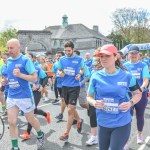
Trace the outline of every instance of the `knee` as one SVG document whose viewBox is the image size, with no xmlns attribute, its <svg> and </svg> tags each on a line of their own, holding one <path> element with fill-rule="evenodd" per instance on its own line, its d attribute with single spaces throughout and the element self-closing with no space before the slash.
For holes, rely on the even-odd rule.
<svg viewBox="0 0 150 150">
<path fill-rule="evenodd" d="M 68 107 L 68 115 L 70 115 L 74 114 L 74 112 L 75 108 L 73 107 Z"/>
<path fill-rule="evenodd" d="M 87 108 L 89 108 L 88 103 L 84 103 L 79 105 L 83 108 L 89 109 Z"/>
<path fill-rule="evenodd" d="M 8 118 L 8 122 L 9 126 L 16 126 L 16 119 L 14 119 Z"/>
</svg>

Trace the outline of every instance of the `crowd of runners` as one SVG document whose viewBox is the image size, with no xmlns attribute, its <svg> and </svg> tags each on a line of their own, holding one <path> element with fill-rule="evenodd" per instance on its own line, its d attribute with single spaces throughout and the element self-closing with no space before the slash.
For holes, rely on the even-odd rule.
<svg viewBox="0 0 150 150">
<path fill-rule="evenodd" d="M 49 125 L 51 121 L 51 117 L 54 117 L 59 120 L 63 120 L 65 108 L 67 111 L 67 118 L 66 129 L 58 139 L 64 141 L 68 141 L 72 125 L 77 123 L 77 132 L 81 134 L 84 118 L 81 118 L 77 111 L 76 106 L 78 101 L 81 107 L 87 110 L 87 115 L 89 116 L 91 132 L 90 138 L 86 142 L 87 145 L 93 145 L 98 144 L 100 150 L 129 150 L 128 142 L 131 131 L 132 118 L 134 111 L 136 112 L 137 128 L 137 144 L 143 144 L 144 140 L 142 134 L 144 126 L 144 114 L 148 100 L 149 72 L 150 60 L 146 53 L 144 57 L 137 46 L 131 46 L 126 57 L 112 44 L 107 44 L 95 50 L 92 56 L 88 53 L 85 54 L 85 58 L 82 58 L 79 51 L 75 49 L 73 41 L 66 41 L 64 44 L 64 51 L 57 51 L 55 56 L 53 57 L 41 55 L 34 55 L 31 53 L 22 54 L 20 50 L 20 43 L 18 39 L 12 39 L 7 42 L 8 53 L 1 53 L 0 65 L 1 71 L 1 85 L 0 100 L 2 104 L 2 111 L 3 115 L 7 115 L 12 146 L 12 150 L 19 150 L 18 139 L 18 135 L 24 139 L 30 139 L 32 127 L 37 131 L 37 149 L 43 148 L 45 143 L 45 134 L 41 129 L 39 119 L 34 114 L 42 115 L 46 120 Z M 60 102 L 60 109 L 57 116 L 51 116 L 50 112 L 46 112 L 42 109 L 38 109 L 37 107 L 41 99 L 46 103 L 50 98 L 47 91 L 52 90 L 55 94 L 55 100 L 51 103 L 54 105 Z M 17 120 L 19 113 L 23 114 L 28 122 L 26 131 L 22 133 L 18 133 Z"/>
</svg>

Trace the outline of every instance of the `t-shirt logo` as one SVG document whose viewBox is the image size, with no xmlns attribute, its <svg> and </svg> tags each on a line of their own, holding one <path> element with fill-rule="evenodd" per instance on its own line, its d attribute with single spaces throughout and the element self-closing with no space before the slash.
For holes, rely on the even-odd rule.
<svg viewBox="0 0 150 150">
<path fill-rule="evenodd" d="M 76 64 L 80 63 L 77 61 L 72 61 L 72 63 Z"/>
<path fill-rule="evenodd" d="M 127 86 L 127 82 L 117 82 L 117 85 L 126 86 Z"/>
<path fill-rule="evenodd" d="M 22 64 L 16 64 L 15 67 L 19 67 L 18 68 L 22 66 Z"/>
</svg>

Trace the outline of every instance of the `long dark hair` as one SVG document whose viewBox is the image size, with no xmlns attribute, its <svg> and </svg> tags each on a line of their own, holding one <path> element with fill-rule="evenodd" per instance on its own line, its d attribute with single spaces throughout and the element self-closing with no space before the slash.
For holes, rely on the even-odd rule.
<svg viewBox="0 0 150 150">
<path fill-rule="evenodd" d="M 118 58 L 115 62 L 115 66 L 116 66 L 122 69 L 123 70 L 127 71 L 128 70 L 124 67 L 119 59 Z M 116 56 L 116 55 L 115 54 L 115 56 Z"/>
</svg>

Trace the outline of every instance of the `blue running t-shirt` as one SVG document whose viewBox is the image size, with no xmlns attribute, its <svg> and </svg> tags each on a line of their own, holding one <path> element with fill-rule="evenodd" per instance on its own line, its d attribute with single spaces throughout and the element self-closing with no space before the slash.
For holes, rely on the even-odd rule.
<svg viewBox="0 0 150 150">
<path fill-rule="evenodd" d="M 14 59 L 10 57 L 11 58 L 8 58 L 7 62 L 8 82 L 9 86 L 8 93 L 8 98 L 20 99 L 23 98 L 29 98 L 33 97 L 33 95 L 30 84 L 29 83 L 29 82 L 21 78 L 17 77 L 13 75 L 13 70 L 17 67 L 19 68 L 21 73 L 29 75 L 30 74 L 34 74 L 32 73 L 36 72 L 33 62 L 28 58 L 25 56 L 21 54 L 20 55 L 18 58 Z"/>
<path fill-rule="evenodd" d="M 80 57 L 76 55 L 75 55 L 71 57 L 65 56 L 61 57 L 58 63 L 58 68 L 63 70 L 63 71 L 65 74 L 64 79 L 62 83 L 62 86 L 66 86 L 71 87 L 80 86 L 79 81 L 80 80 L 76 80 L 75 77 L 78 73 L 79 74 L 81 68 L 84 68 L 84 63 L 83 58 Z"/>
<path fill-rule="evenodd" d="M 88 94 L 92 94 L 95 96 L 95 100 L 104 100 L 105 106 L 105 108 L 103 109 L 96 109 L 97 120 L 98 124 L 104 127 L 113 128 L 123 126 L 131 122 L 131 117 L 130 110 L 129 110 L 126 112 L 124 112 L 118 109 L 118 107 L 122 102 L 126 102 L 129 101 L 128 95 L 128 91 L 130 91 L 129 87 L 135 86 L 136 84 L 136 80 L 134 76 L 133 77 L 131 73 L 121 70 L 123 69 L 118 69 L 118 71 L 116 73 L 112 74 L 107 74 L 104 70 L 100 70 L 93 73 L 91 77 L 88 90 Z"/>
<path fill-rule="evenodd" d="M 132 63 L 129 61 L 124 64 L 123 65 L 130 73 L 131 71 L 131 74 L 135 76 L 138 82 L 138 83 L 140 87 L 143 83 L 143 78 L 149 78 L 149 72 L 148 65 L 146 63 L 139 61 L 136 63 Z"/>
</svg>

